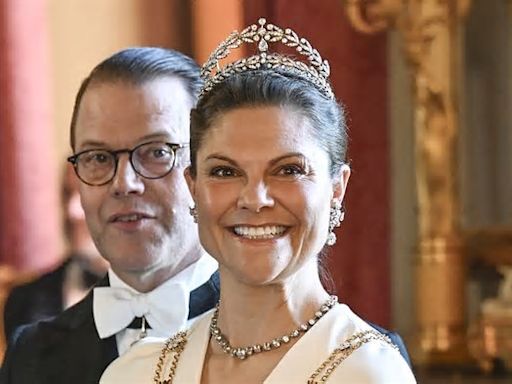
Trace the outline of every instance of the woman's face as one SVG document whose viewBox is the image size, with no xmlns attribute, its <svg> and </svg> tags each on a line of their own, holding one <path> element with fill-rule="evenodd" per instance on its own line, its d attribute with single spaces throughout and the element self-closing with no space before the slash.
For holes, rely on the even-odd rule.
<svg viewBox="0 0 512 384">
<path fill-rule="evenodd" d="M 328 232 L 329 212 L 333 198 L 342 199 L 350 172 L 347 166 L 338 180 L 332 180 L 329 175 L 329 156 L 317 143 L 308 119 L 292 108 L 267 106 L 238 108 L 219 115 L 205 135 L 202 144 L 197 153 L 197 173 L 194 179 L 186 172 L 187 180 L 197 207 L 200 239 L 205 249 L 227 270 L 237 279 L 250 284 L 266 284 L 282 280 L 298 271 L 305 263 L 315 257 L 325 244 Z"/>
</svg>

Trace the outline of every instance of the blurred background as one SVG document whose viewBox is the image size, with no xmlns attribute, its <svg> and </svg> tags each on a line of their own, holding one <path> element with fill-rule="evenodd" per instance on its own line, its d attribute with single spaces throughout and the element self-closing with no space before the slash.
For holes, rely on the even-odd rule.
<svg viewBox="0 0 512 384">
<path fill-rule="evenodd" d="M 68 129 L 75 95 L 81 82 L 95 65 L 117 50 L 136 45 L 169 46 L 192 56 L 201 64 L 212 50 L 234 29 L 239 30 L 263 17 L 279 26 L 291 28 L 308 39 L 331 64 L 331 78 L 337 97 L 346 106 L 350 131 L 349 156 L 353 171 L 346 200 L 346 217 L 327 260 L 338 296 L 366 319 L 399 332 L 407 342 L 421 382 L 502 383 L 512 379 L 512 149 L 512 4 L 506 0 L 121 0 L 0 0 L 0 300 L 4 300 L 11 288 L 54 268 L 65 259 L 69 246 L 63 226 L 61 190 L 64 179 L 63 165 L 70 152 Z"/>
</svg>

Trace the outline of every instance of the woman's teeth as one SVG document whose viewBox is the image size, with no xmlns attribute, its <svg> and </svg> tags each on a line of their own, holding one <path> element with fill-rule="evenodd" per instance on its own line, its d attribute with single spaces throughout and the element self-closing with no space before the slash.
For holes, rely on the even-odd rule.
<svg viewBox="0 0 512 384">
<path fill-rule="evenodd" d="M 256 227 L 250 226 L 252 227 L 242 226 L 235 226 L 234 229 L 234 233 L 242 237 L 250 239 L 271 239 L 279 236 L 283 234 L 286 230 L 286 226 L 264 226 Z"/>
</svg>

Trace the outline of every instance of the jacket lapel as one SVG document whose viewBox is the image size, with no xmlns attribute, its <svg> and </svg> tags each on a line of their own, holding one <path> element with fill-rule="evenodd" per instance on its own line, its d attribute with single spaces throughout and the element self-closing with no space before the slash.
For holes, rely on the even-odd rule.
<svg viewBox="0 0 512 384">
<path fill-rule="evenodd" d="M 190 293 L 189 310 L 189 319 L 192 319 L 214 307 L 218 301 L 220 296 L 220 280 L 219 273 L 217 270 L 210 278 L 207 282 L 202 285 L 194 290 Z"/>
<path fill-rule="evenodd" d="M 53 322 L 39 323 L 41 337 L 40 346 L 40 373 L 45 383 L 63 383 L 88 384 L 97 383 L 103 371 L 118 355 L 115 336 L 102 340 L 98 336 L 94 322 L 92 310 L 93 293 L 91 289 L 86 298 L 57 318 Z M 99 282 L 98 286 L 108 285 L 108 277 Z"/>
</svg>

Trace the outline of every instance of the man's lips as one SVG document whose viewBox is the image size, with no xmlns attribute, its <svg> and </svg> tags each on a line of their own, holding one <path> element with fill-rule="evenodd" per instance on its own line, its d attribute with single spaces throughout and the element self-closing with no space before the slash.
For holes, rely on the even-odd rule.
<svg viewBox="0 0 512 384">
<path fill-rule="evenodd" d="M 154 219 L 154 216 L 147 213 L 141 212 L 131 211 L 129 212 L 116 213 L 114 214 L 109 216 L 108 218 L 108 222 L 110 223 L 125 222 L 129 223 L 130 222 L 136 222 L 141 220 L 150 219 Z"/>
</svg>

